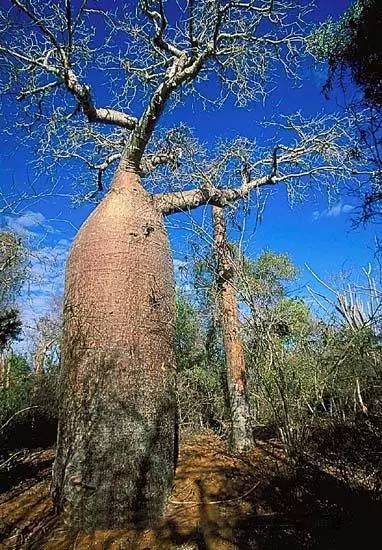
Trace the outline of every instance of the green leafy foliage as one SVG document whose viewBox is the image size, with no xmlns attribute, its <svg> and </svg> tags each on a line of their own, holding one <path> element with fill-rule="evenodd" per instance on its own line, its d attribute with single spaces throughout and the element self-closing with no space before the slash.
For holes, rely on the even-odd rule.
<svg viewBox="0 0 382 550">
<path fill-rule="evenodd" d="M 288 338 L 291 341 L 307 334 L 311 327 L 311 313 L 306 303 L 301 299 L 282 296 L 274 307 L 274 315 L 278 325 L 276 331 L 279 336 Z"/>
<path fill-rule="evenodd" d="M 0 388 L 0 425 L 4 424 L 10 417 L 22 409 L 30 406 L 31 392 L 32 385 L 30 375 L 30 368 L 25 357 L 21 355 L 11 354 L 7 358 L 3 359 L 2 370 L 3 379 Z"/>
<path fill-rule="evenodd" d="M 382 29 L 382 5 L 380 0 L 355 0 L 339 21 L 335 22 L 330 19 L 320 26 L 310 37 L 310 48 L 313 54 L 319 58 L 328 61 L 330 70 L 329 77 L 326 87 L 330 89 L 334 75 L 342 75 L 346 70 L 350 71 L 353 79 L 363 90 L 366 102 L 376 106 L 382 107 L 382 81 L 381 77 L 382 57 L 381 39 Z"/>
<path fill-rule="evenodd" d="M 256 260 L 241 256 L 237 247 L 232 246 L 232 256 L 236 262 L 234 270 L 240 310 L 241 334 L 245 349 L 249 400 L 256 434 L 265 432 L 281 438 L 290 457 L 300 461 L 315 430 L 337 421 L 337 426 L 365 415 L 377 417 L 382 414 L 382 360 L 381 341 L 374 318 L 364 326 L 355 329 L 341 323 L 338 318 L 324 321 L 315 317 L 305 301 L 293 295 L 292 285 L 297 279 L 299 271 L 287 255 L 265 250 Z M 230 425 L 223 343 L 217 322 L 215 274 L 213 257 L 198 259 L 194 267 L 193 287 L 178 293 L 176 301 L 176 338 L 175 357 L 177 365 L 179 418 L 182 433 L 213 430 L 222 435 L 228 435 Z M 3 356 L 0 396 L 0 426 L 12 419 L 0 436 L 4 447 L 42 444 L 41 435 L 50 443 L 54 442 L 58 410 L 59 366 L 56 352 L 46 354 L 43 370 L 36 375 L 25 357 L 12 353 Z M 53 334 L 59 347 L 61 323 L 40 322 L 37 327 L 41 334 L 36 341 L 50 341 Z M 374 299 L 380 295 L 374 285 Z"/>
<path fill-rule="evenodd" d="M 179 294 L 176 303 L 177 307 L 176 326 L 176 362 L 178 374 L 178 398 L 180 421 L 183 429 L 190 431 L 213 428 L 221 432 L 225 430 L 226 412 L 224 374 L 224 364 L 221 343 L 212 322 L 203 323 L 200 310 L 183 294 Z"/>
<path fill-rule="evenodd" d="M 196 307 L 192 305 L 185 295 L 179 294 L 176 299 L 176 339 L 175 346 L 177 368 L 181 371 L 200 365 L 204 360 L 204 344 L 203 340 L 204 336 L 199 316 Z"/>
<path fill-rule="evenodd" d="M 336 422 L 350 422 L 358 415 L 368 414 L 379 406 L 382 382 L 382 356 L 380 342 L 372 328 L 374 322 L 356 330 L 351 330 L 334 318 L 325 321 L 316 317 L 303 299 L 294 296 L 290 285 L 298 278 L 298 270 L 287 255 L 266 251 L 254 260 L 240 255 L 237 248 L 233 246 L 234 268 L 242 321 L 242 337 L 245 348 L 249 397 L 256 434 L 265 429 L 282 439 L 290 457 L 294 460 L 300 460 L 315 429 Z M 182 421 L 195 431 L 205 426 L 224 432 L 229 420 L 225 397 L 224 352 L 219 332 L 215 326 L 216 308 L 213 258 L 198 259 L 195 269 L 196 303 L 181 306 L 178 328 L 183 327 L 182 341 L 190 337 L 188 345 L 182 344 L 182 350 L 190 350 L 180 358 L 181 371 L 180 377 Z M 194 342 L 203 342 L 197 354 Z M 213 349 L 215 354 L 209 354 L 208 349 Z"/>
<path fill-rule="evenodd" d="M 21 331 L 22 324 L 19 317 L 19 313 L 16 309 L 13 308 L 5 310 L 0 310 L 0 352 L 3 352 L 11 341 L 16 339 L 19 335 Z"/>
<path fill-rule="evenodd" d="M 2 378 L 0 386 L 0 428 L 1 454 L 9 452 L 14 448 L 33 447 L 53 444 L 56 437 L 58 410 L 58 367 L 55 363 L 41 375 L 34 374 L 26 357 L 19 354 L 11 353 L 2 362 Z"/>
<path fill-rule="evenodd" d="M 244 279 L 249 288 L 254 299 L 269 303 L 274 301 L 284 294 L 286 283 L 295 279 L 299 272 L 290 259 L 287 254 L 278 254 L 271 251 L 265 251 L 255 260 L 244 258 L 241 278 Z"/>
</svg>

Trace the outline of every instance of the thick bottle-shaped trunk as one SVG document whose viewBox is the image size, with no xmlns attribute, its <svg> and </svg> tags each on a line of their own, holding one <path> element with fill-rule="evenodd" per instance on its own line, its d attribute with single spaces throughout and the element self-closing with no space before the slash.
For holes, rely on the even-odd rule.
<svg viewBox="0 0 382 550">
<path fill-rule="evenodd" d="M 118 170 L 111 189 L 80 230 L 72 247 L 67 266 L 64 308 L 64 333 L 62 351 L 62 400 L 56 458 L 53 474 L 52 494 L 58 509 L 64 512 L 72 526 L 90 530 L 96 528 L 119 528 L 134 522 L 150 526 L 161 516 L 171 489 L 176 459 L 176 411 L 174 393 L 173 341 L 174 337 L 174 288 L 172 262 L 162 215 L 154 207 L 151 197 L 143 188 L 136 173 Z"/>
<path fill-rule="evenodd" d="M 217 266 L 219 321 L 222 332 L 226 361 L 226 370 L 231 422 L 231 446 L 234 451 L 241 452 L 248 450 L 254 445 L 250 410 L 247 398 L 246 385 L 246 371 L 244 350 L 240 334 L 240 324 L 238 314 L 237 296 L 234 279 L 234 264 L 227 240 L 225 218 L 223 209 L 214 205 L 213 210 L 214 244 L 214 249 Z"/>
</svg>

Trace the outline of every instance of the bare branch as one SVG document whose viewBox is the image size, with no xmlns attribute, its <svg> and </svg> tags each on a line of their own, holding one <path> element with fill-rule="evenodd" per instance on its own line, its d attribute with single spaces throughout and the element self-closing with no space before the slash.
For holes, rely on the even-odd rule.
<svg viewBox="0 0 382 550">
<path fill-rule="evenodd" d="M 356 137 L 352 134 L 348 119 L 332 115 L 318 117 L 306 120 L 299 114 L 281 118 L 279 123 L 274 122 L 270 123 L 288 132 L 290 143 L 275 145 L 270 155 L 252 143 L 242 139 L 238 139 L 221 147 L 213 158 L 187 155 L 188 173 L 179 171 L 174 176 L 193 188 L 156 196 L 159 208 L 165 215 L 194 208 L 204 204 L 220 206 L 248 197 L 253 190 L 282 183 L 286 183 L 291 200 L 308 185 L 327 186 L 328 189 L 342 181 L 360 176 L 366 169 L 360 169 L 359 163 L 361 159 L 352 153 L 356 144 Z"/>
<path fill-rule="evenodd" d="M 220 188 L 205 186 L 198 189 L 194 189 L 172 193 L 155 195 L 155 200 L 158 208 L 165 215 L 172 214 L 178 212 L 182 212 L 193 209 L 206 204 L 210 204 L 216 206 L 223 207 L 237 200 L 242 199 L 248 196 L 251 190 L 267 185 L 272 185 L 278 182 L 271 180 L 268 176 L 254 180 L 252 180 L 246 184 L 235 188 Z"/>
<path fill-rule="evenodd" d="M 21 101 L 25 99 L 30 96 L 35 95 L 44 94 L 56 88 L 62 84 L 58 81 L 54 81 L 56 82 L 51 82 L 42 86 L 41 86 L 20 92 L 16 99 Z"/>
<path fill-rule="evenodd" d="M 183 89 L 205 99 L 199 82 L 216 74 L 221 83 L 221 95 L 210 101 L 219 104 L 231 93 L 240 105 L 265 96 L 273 65 L 282 66 L 288 76 L 295 76 L 295 60 L 302 56 L 304 41 L 302 20 L 309 8 L 288 0 L 188 0 L 180 7 L 176 22 L 166 13 L 164 0 L 139 0 L 136 13 L 122 7 L 118 13 L 88 7 L 85 0 L 76 5 L 72 0 L 41 4 L 34 0 L 5 0 L 29 19 L 27 26 L 13 19 L 12 10 L 1 10 L 0 53 L 8 79 L 3 88 L 25 102 L 22 119 L 16 122 L 17 128 L 35 136 L 43 128 L 38 158 L 54 157 L 51 167 L 58 159 L 78 158 L 97 171 L 97 189 L 103 188 L 104 169 L 97 168 L 109 157 L 121 158 L 121 167 L 132 166 L 143 175 L 150 176 L 154 168 L 168 165 L 178 171 L 174 154 L 150 146 L 158 124 L 165 110 L 183 99 Z M 297 180 L 320 172 L 310 166 L 291 167 L 296 159 L 313 155 L 317 144 L 306 141 L 302 156 L 294 146 L 293 151 L 272 146 L 273 155 L 265 154 L 249 163 L 244 159 L 240 160 L 242 185 L 227 183 L 224 194 L 211 176 L 197 178 L 194 202 L 216 201 L 222 203 L 246 196 L 252 189 L 284 180 Z M 103 81 L 109 82 L 113 98 L 109 108 L 96 105 L 97 90 L 90 87 L 90 67 L 100 69 Z M 103 138 L 79 125 L 77 115 L 82 112 L 88 122 L 117 127 L 115 140 L 107 149 L 106 128 Z M 97 27 L 101 21 L 105 29 L 104 42 L 100 44 Z M 185 189 L 188 204 L 192 195 L 190 189 Z M 142 114 L 138 118 L 129 114 L 139 110 Z M 128 130 L 121 140 L 119 129 Z M 163 193 L 157 204 L 165 200 Z M 178 204 L 180 200 L 178 196 L 172 198 Z"/>
<path fill-rule="evenodd" d="M 68 45 L 61 44 L 44 18 L 39 16 L 29 3 L 24 3 L 20 0 L 10 0 L 15 7 L 25 14 L 48 41 L 40 50 L 40 56 L 30 49 L 26 51 L 8 44 L 0 46 L 0 53 L 6 58 L 19 63 L 19 70 L 32 74 L 37 70 L 41 70 L 41 79 L 45 73 L 56 77 L 56 82 L 43 83 L 21 91 L 17 98 L 23 100 L 36 94 L 46 93 L 63 84 L 79 103 L 89 122 L 98 122 L 110 125 L 114 125 L 129 129 L 134 128 L 137 121 L 134 117 L 112 108 L 99 108 L 95 106 L 91 93 L 90 85 L 82 84 L 72 68 L 69 56 L 73 48 L 73 40 L 74 24 L 72 20 L 72 6 L 70 0 L 65 1 L 65 20 L 67 29 Z M 33 51 L 37 44 L 33 43 Z M 77 17 L 75 23 L 79 22 Z"/>
<path fill-rule="evenodd" d="M 71 0 L 65 0 L 65 8 L 67 25 L 68 41 L 68 48 L 69 52 L 71 52 L 73 47 L 73 30 L 72 13 L 72 9 Z"/>
<path fill-rule="evenodd" d="M 146 176 L 155 170 L 158 166 L 163 165 L 169 165 L 174 169 L 178 164 L 180 153 L 179 151 L 175 151 L 171 152 L 167 151 L 160 152 L 145 155 L 141 161 L 140 172 L 142 176 Z"/>
<path fill-rule="evenodd" d="M 79 102 L 85 114 L 90 122 L 101 122 L 107 124 L 118 126 L 129 129 L 133 129 L 136 125 L 137 121 L 134 117 L 110 108 L 98 108 L 94 105 L 91 94 L 90 87 L 79 83 L 77 78 L 71 69 L 65 73 L 65 83 L 68 89 Z"/>
<path fill-rule="evenodd" d="M 164 9 L 163 0 L 159 0 L 158 7 L 158 11 L 149 8 L 149 0 L 140 0 L 140 5 L 143 12 L 152 22 L 155 29 L 155 34 L 153 38 L 153 45 L 179 58 L 182 54 L 182 51 L 166 39 L 164 35 L 168 24 Z"/>
<path fill-rule="evenodd" d="M 19 0 L 11 0 L 11 3 L 15 6 L 27 16 L 30 20 L 36 24 L 41 31 L 49 40 L 59 53 L 61 57 L 63 64 L 66 65 L 67 61 L 66 53 L 60 44 L 55 36 L 40 17 L 38 17 L 31 7 L 24 4 Z"/>
<path fill-rule="evenodd" d="M 39 408 L 37 405 L 35 406 L 30 406 L 22 409 L 13 414 L 1 427 L 0 425 L 0 433 L 11 423 L 14 418 L 21 414 L 22 414 L 27 411 L 34 409 Z"/>
</svg>

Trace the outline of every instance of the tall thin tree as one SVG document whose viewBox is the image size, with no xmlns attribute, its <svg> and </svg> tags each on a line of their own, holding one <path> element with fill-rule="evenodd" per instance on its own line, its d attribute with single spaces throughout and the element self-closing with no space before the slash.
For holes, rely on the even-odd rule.
<svg viewBox="0 0 382 550">
<path fill-rule="evenodd" d="M 212 209 L 214 237 L 214 250 L 217 272 L 215 276 L 217 284 L 218 315 L 223 337 L 226 365 L 226 374 L 229 402 L 231 426 L 231 447 L 237 452 L 242 452 L 250 449 L 254 443 L 251 421 L 251 417 L 246 388 L 246 368 L 243 344 L 241 339 L 237 295 L 235 284 L 235 261 L 228 241 L 226 229 L 226 222 L 223 208 L 214 205 Z"/>
</svg>

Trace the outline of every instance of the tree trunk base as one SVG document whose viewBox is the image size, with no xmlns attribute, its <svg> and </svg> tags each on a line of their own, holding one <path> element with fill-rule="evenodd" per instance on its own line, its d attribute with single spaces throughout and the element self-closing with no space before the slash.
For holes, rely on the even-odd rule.
<svg viewBox="0 0 382 550">
<path fill-rule="evenodd" d="M 142 187 L 136 173 L 118 171 L 112 188 L 81 229 L 72 247 L 67 266 L 61 368 L 61 408 L 56 459 L 54 467 L 52 493 L 57 509 L 63 512 L 72 526 L 81 530 L 118 529 L 132 523 L 151 527 L 162 516 L 172 485 L 176 459 L 176 421 L 175 372 L 173 360 L 175 303 L 172 260 L 162 216 L 155 208 L 151 198 Z"/>
<path fill-rule="evenodd" d="M 253 432 L 251 424 L 251 416 L 249 406 L 245 395 L 241 395 L 240 393 L 236 393 L 235 390 L 230 390 L 230 397 L 231 419 L 231 431 L 230 446 L 232 451 L 238 453 L 243 453 L 252 449 L 254 445 L 254 441 Z"/>
<path fill-rule="evenodd" d="M 119 366 L 128 369 L 128 358 L 119 351 L 112 354 L 109 350 L 107 354 L 87 353 L 81 358 L 77 357 L 77 364 L 90 371 L 96 365 L 96 371 L 105 373 L 102 378 L 89 377 L 86 384 L 83 401 L 74 407 L 72 403 L 66 403 L 65 413 L 69 421 L 60 425 L 52 493 L 58 511 L 63 512 L 71 526 L 84 530 L 125 528 L 130 525 L 150 528 L 162 517 L 172 486 L 176 460 L 175 451 L 176 441 L 173 387 L 163 388 L 163 396 L 161 400 L 149 390 L 151 381 L 143 378 L 141 371 L 134 373 L 129 369 L 130 383 L 140 388 L 140 398 L 133 401 L 116 394 L 112 395 L 107 390 L 110 384 L 110 376 Z"/>
</svg>

